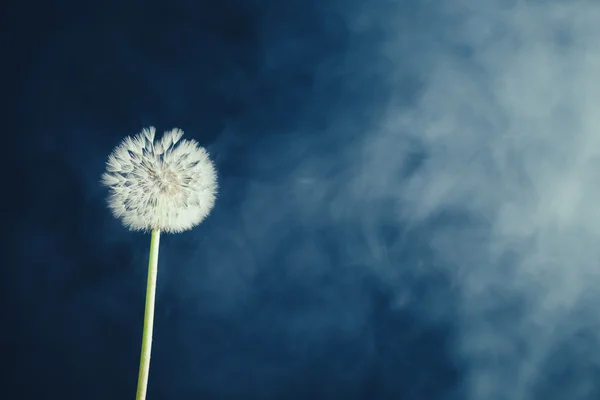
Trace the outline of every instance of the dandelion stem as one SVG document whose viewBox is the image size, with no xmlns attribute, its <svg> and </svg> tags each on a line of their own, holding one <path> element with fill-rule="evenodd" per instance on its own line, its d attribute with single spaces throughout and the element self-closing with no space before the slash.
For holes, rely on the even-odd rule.
<svg viewBox="0 0 600 400">
<path fill-rule="evenodd" d="M 148 382 L 153 329 L 156 287 L 158 259 L 160 236 L 160 229 L 152 230 L 150 249 L 146 295 L 142 343 L 137 391 L 136 400 L 146 400 L 146 395 Z"/>
</svg>

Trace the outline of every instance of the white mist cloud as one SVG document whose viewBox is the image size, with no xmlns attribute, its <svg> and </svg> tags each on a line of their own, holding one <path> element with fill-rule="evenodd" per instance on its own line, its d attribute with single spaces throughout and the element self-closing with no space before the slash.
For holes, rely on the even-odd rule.
<svg viewBox="0 0 600 400">
<path fill-rule="evenodd" d="M 437 256 L 449 269 L 461 292 L 457 358 L 465 362 L 468 373 L 464 388 L 468 399 L 588 399 L 600 392 L 600 155 L 600 3 L 589 1 L 492 1 L 464 0 L 438 3 L 440 25 L 432 28 L 443 32 L 422 49 L 424 90 L 410 110 L 392 104 L 379 134 L 365 150 L 369 167 L 379 178 L 368 183 L 370 192 L 383 197 L 397 195 L 401 217 L 417 225 L 446 211 L 462 215 L 468 223 L 457 225 L 439 225 L 430 239 Z M 422 151 L 426 157 L 418 169 L 402 182 L 396 176 L 408 168 L 403 161 L 412 151 Z M 394 46 L 402 47 L 402 38 L 388 42 L 386 52 L 394 55 Z M 398 50 L 398 69 L 404 65 Z"/>
</svg>

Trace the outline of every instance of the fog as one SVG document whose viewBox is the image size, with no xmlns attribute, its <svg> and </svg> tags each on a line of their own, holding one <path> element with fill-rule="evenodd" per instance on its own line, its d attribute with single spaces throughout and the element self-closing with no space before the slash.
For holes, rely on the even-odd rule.
<svg viewBox="0 0 600 400">
<path fill-rule="evenodd" d="M 424 88 L 417 102 L 406 111 L 398 111 L 392 102 L 387 109 L 387 117 L 374 134 L 376 141 L 366 152 L 372 161 L 369 174 L 387 176 L 377 187 L 381 196 L 398 200 L 397 218 L 418 225 L 447 213 L 457 215 L 462 222 L 438 225 L 429 238 L 437 259 L 444 264 L 459 292 L 457 356 L 464 361 L 468 372 L 464 385 L 470 399 L 592 398 L 598 390 L 597 377 L 600 352 L 598 307 L 600 214 L 598 210 L 600 153 L 600 84 L 596 76 L 599 66 L 600 6 L 592 2 L 500 2 L 461 1 L 442 6 L 440 13 L 451 19 L 425 59 Z M 404 167 L 403 160 L 412 150 L 425 153 L 423 163 L 403 181 L 393 179 Z"/>
</svg>

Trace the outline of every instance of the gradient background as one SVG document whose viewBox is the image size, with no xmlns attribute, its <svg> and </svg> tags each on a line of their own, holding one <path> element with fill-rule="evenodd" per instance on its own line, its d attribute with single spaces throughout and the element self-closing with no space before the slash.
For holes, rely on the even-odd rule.
<svg viewBox="0 0 600 400">
<path fill-rule="evenodd" d="M 357 399 L 576 400 L 600 398 L 600 3 L 594 1 L 406 0 L 323 0 L 117 1 L 64 1 L 12 2 L 2 13 L 4 183 L 4 258 L 0 274 L 1 399 L 133 399 L 137 380 L 149 236 L 126 231 L 105 206 L 106 191 L 99 183 L 107 156 L 122 138 L 153 124 L 159 132 L 177 127 L 209 149 L 219 171 L 220 196 L 210 217 L 193 231 L 161 238 L 154 344 L 148 399 Z"/>
</svg>

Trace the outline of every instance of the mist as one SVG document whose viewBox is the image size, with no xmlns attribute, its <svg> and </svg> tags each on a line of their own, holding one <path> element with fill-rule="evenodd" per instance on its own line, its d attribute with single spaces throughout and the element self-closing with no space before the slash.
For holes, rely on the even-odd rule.
<svg viewBox="0 0 600 400">
<path fill-rule="evenodd" d="M 327 268 L 333 248 L 339 264 L 349 266 L 338 272 L 341 280 L 357 274 L 372 276 L 392 292 L 393 307 L 418 309 L 423 320 L 449 322 L 454 329 L 452 357 L 464 368 L 464 378 L 454 393 L 469 399 L 592 398 L 598 394 L 599 318 L 595 310 L 600 309 L 598 261 L 600 257 L 598 221 L 600 124 L 600 85 L 595 77 L 599 67 L 600 6 L 587 2 L 492 2 L 460 1 L 451 5 L 429 4 L 438 11 L 416 10 L 415 14 L 439 23 L 434 33 L 393 23 L 401 20 L 401 9 L 392 5 L 345 22 L 355 30 L 384 27 L 369 63 L 344 63 L 334 70 L 348 74 L 359 67 L 362 78 L 373 70 L 385 85 L 360 106 L 369 112 L 360 129 L 346 110 L 329 116 L 330 124 L 324 136 L 268 142 L 276 149 L 261 161 L 275 169 L 284 162 L 295 166 L 277 188 L 256 184 L 248 194 L 242 213 L 249 219 L 258 203 L 270 210 L 266 220 L 261 217 L 265 238 L 299 223 L 314 229 L 335 226 L 334 241 L 327 250 L 296 243 L 286 264 L 292 272 L 297 261 L 303 274 L 322 274 Z M 416 300 L 414 281 L 442 279 L 446 283 Z M 345 329 L 353 332 L 361 319 L 360 305 L 352 305 L 352 322 Z M 320 154 L 317 147 L 328 141 L 334 140 L 337 151 Z M 248 236 L 261 237 L 260 224 L 251 222 Z M 405 83 L 408 75 L 418 82 L 417 89 Z M 278 208 L 280 198 L 288 199 Z"/>
<path fill-rule="evenodd" d="M 469 399 L 593 398 L 598 395 L 599 319 L 597 315 L 599 274 L 598 220 L 600 119 L 597 109 L 600 104 L 599 83 L 595 76 L 600 64 L 600 54 L 596 44 L 600 37 L 600 6 L 590 2 L 486 2 L 462 1 L 443 6 L 441 13 L 454 21 L 442 29 L 441 38 L 426 58 L 423 91 L 408 111 L 398 111 L 392 102 L 388 107 L 388 115 L 376 133 L 377 143 L 367 150 L 373 165 L 372 173 L 381 175 L 383 164 L 396 168 L 383 170 L 389 179 L 378 187 L 381 197 L 397 199 L 398 211 L 395 217 L 417 226 L 451 213 L 459 222 L 439 224 L 427 240 L 458 289 L 457 338 L 456 356 L 465 362 L 467 372 L 463 387 Z M 405 179 L 394 180 L 394 173 L 404 170 L 403 158 L 413 150 L 424 153 L 422 164 Z"/>
</svg>

